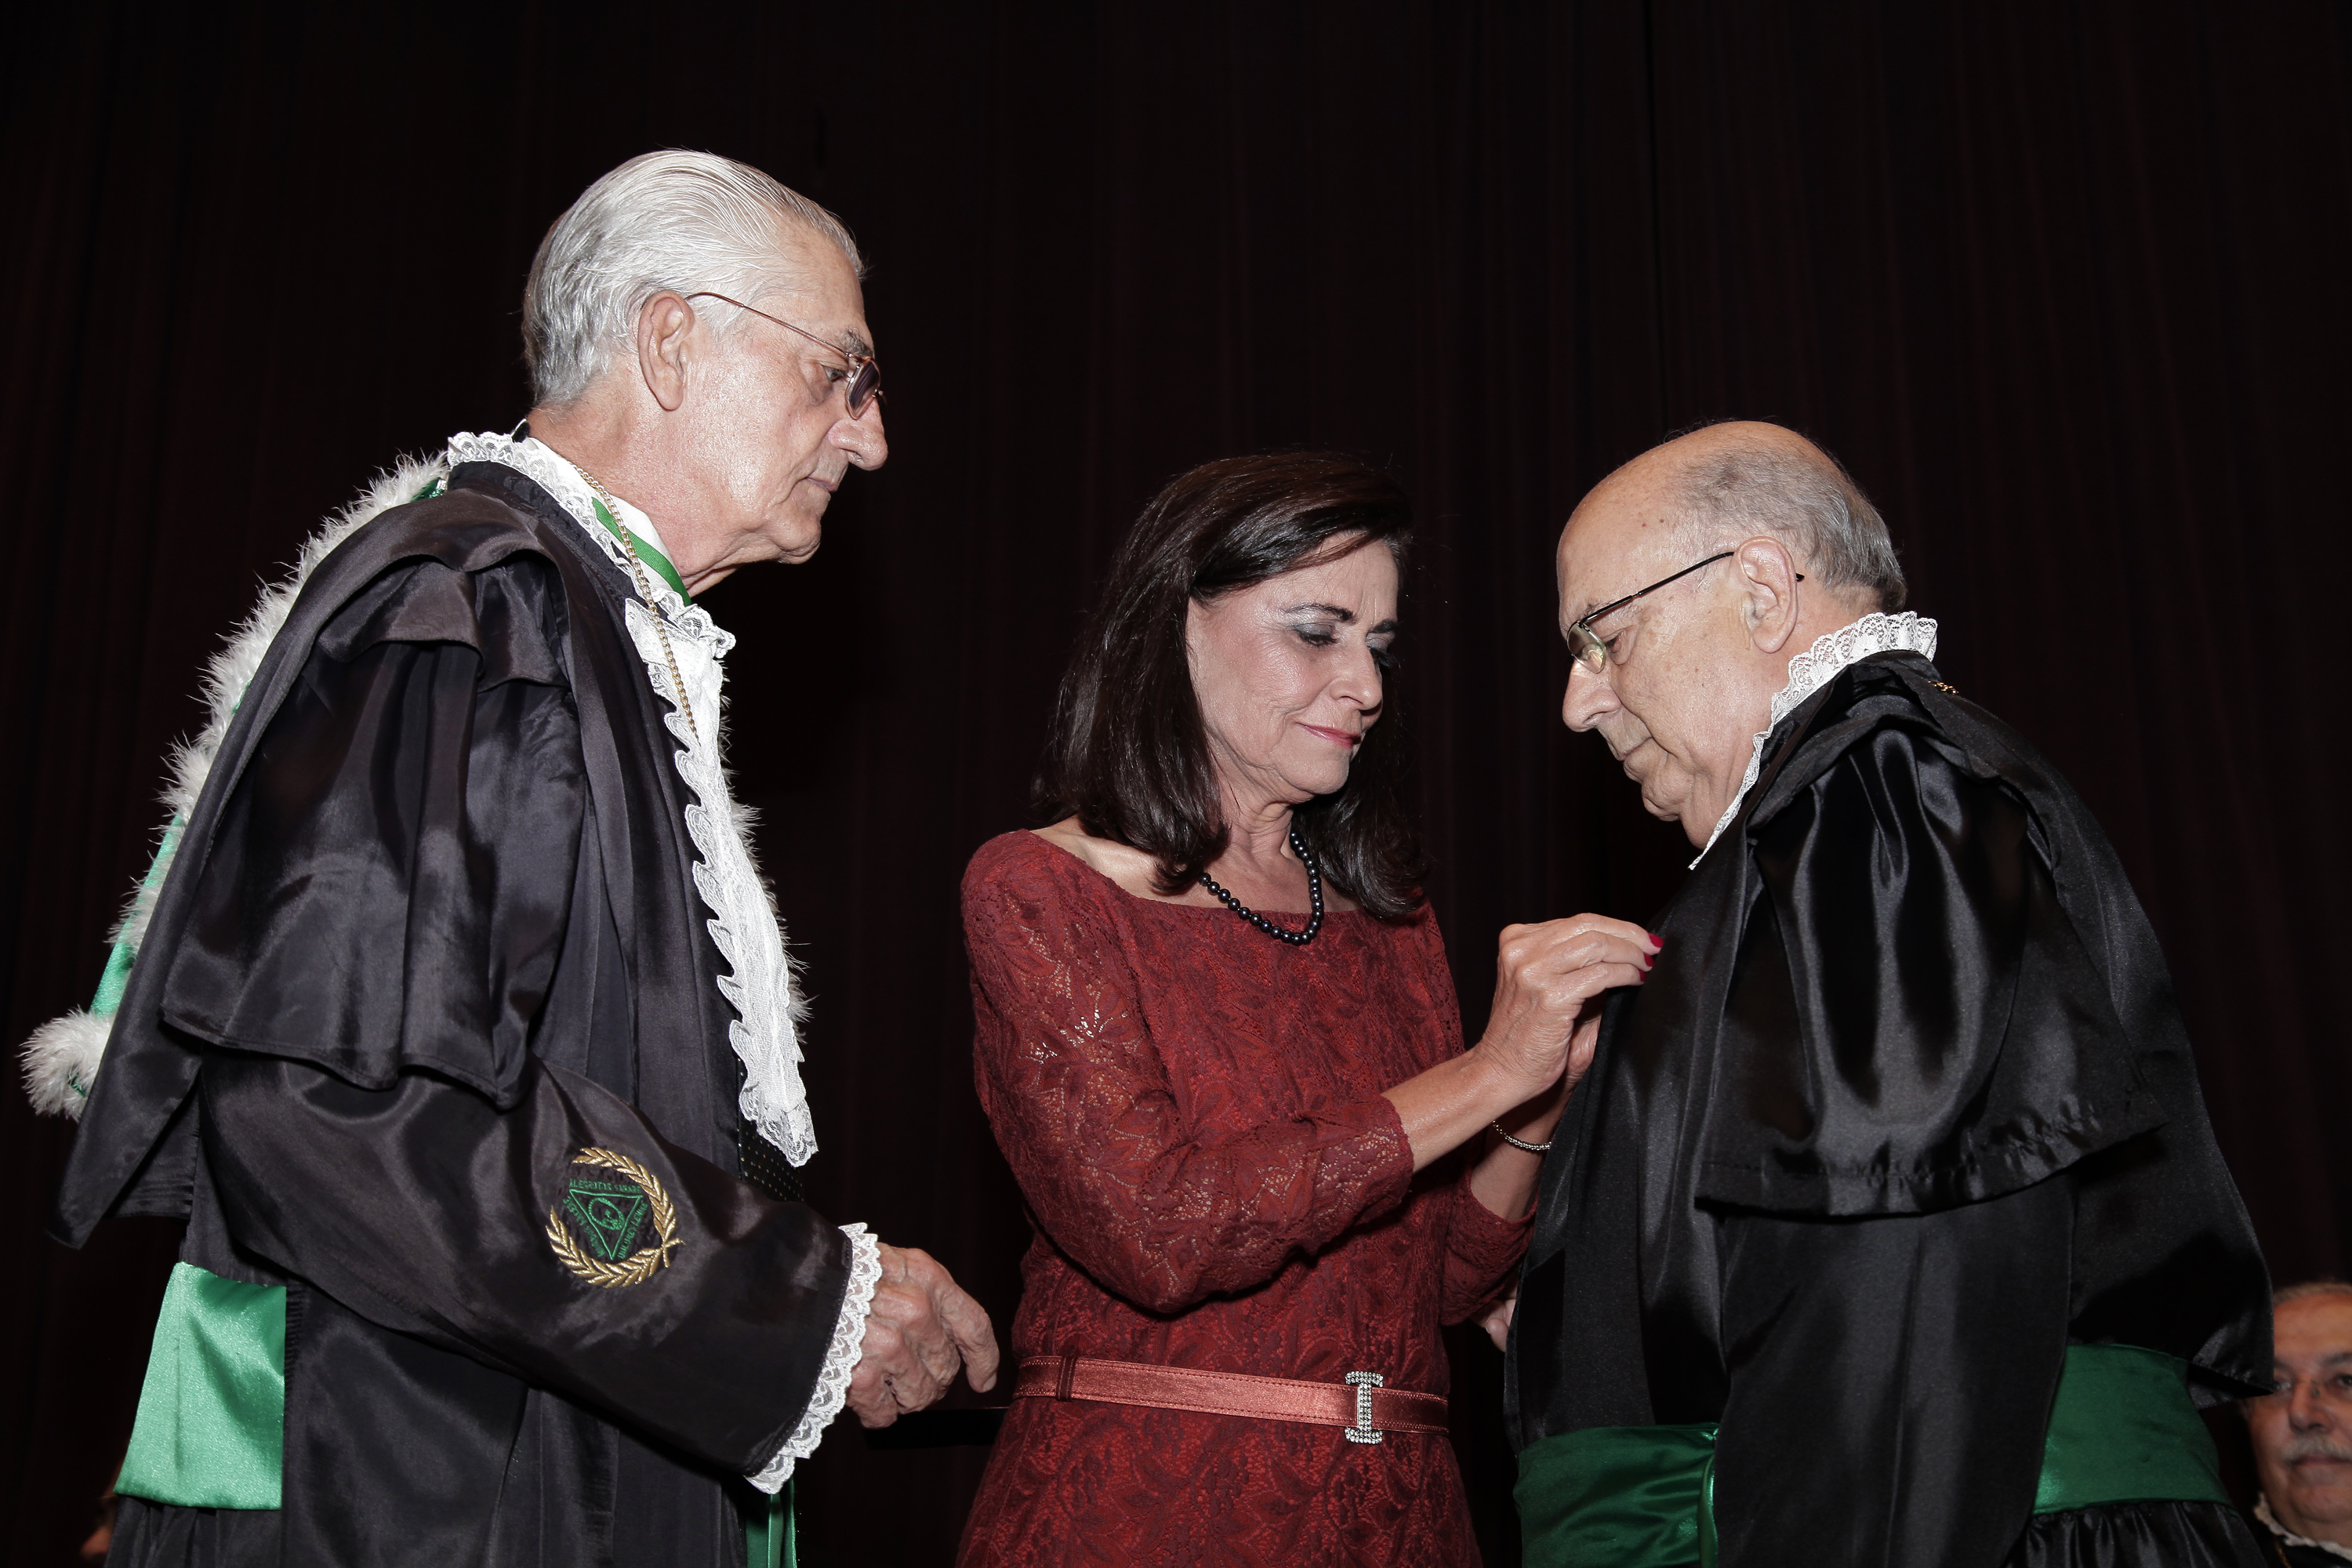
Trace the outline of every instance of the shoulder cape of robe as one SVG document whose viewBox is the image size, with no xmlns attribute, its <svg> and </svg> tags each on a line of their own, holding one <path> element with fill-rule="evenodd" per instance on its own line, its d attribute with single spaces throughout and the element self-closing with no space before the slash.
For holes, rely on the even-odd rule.
<svg viewBox="0 0 2352 1568">
<path fill-rule="evenodd" d="M 623 616 L 630 586 L 549 496 L 511 468 L 462 464 L 444 495 L 390 510 L 357 531 L 313 571 L 230 726 L 157 903 L 56 1202 L 51 1234 L 75 1246 L 109 1213 L 187 1216 L 186 1261 L 232 1279 L 289 1287 L 283 1509 L 247 1511 L 141 1507 L 129 1560 L 740 1563 L 748 1488 L 812 1403 L 850 1281 L 849 1241 L 804 1205 L 772 1201 L 739 1177 L 737 1072 L 669 736 Z M 588 1148 L 617 1152 L 649 1173 L 670 1207 L 678 1244 L 642 1283 L 602 1287 L 563 1263 L 548 1235 L 576 1179 L 612 1176 L 573 1160 Z"/>
<path fill-rule="evenodd" d="M 2032 1510 L 2045 1423 L 2068 1340 L 2135 1345 L 2185 1359 L 2200 1404 L 2263 1390 L 2271 1376 L 2267 1276 L 2246 1215 L 2210 1134 L 2187 1038 L 2157 939 L 2103 831 L 2053 767 L 1997 718 L 1942 689 L 1927 659 L 1900 652 L 1857 662 L 1785 719 L 1765 745 L 1767 772 L 1743 820 L 1705 857 L 1654 928 L 1667 942 L 1645 984 L 1611 997 L 1594 1064 L 1575 1090 L 1547 1165 L 1512 1339 L 1505 1396 L 1516 1447 L 1588 1427 L 1718 1423 L 1714 1495 L 1722 1563 L 1998 1563 Z"/>
</svg>

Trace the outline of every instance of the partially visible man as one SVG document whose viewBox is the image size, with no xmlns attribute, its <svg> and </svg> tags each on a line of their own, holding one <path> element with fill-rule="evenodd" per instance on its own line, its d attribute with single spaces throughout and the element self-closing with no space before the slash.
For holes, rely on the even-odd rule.
<svg viewBox="0 0 2352 1568">
<path fill-rule="evenodd" d="M 306 549 L 295 583 L 271 592 L 212 672 L 213 723 L 183 755 L 158 863 L 125 919 L 96 1005 L 37 1036 L 27 1063 L 37 1101 L 82 1117 L 51 1230 L 73 1246 L 110 1213 L 184 1216 L 188 1231 L 155 1333 L 110 1561 L 128 1564 L 766 1565 L 790 1557 L 789 1518 L 774 1496 L 845 1402 L 871 1426 L 940 1397 L 961 1363 L 986 1388 L 998 1353 L 984 1313 L 927 1257 L 827 1223 L 796 1200 L 815 1138 L 800 1079 L 793 971 L 723 773 L 722 658 L 733 642 L 692 596 L 751 562 L 806 560 L 845 473 L 887 457 L 855 244 L 835 218 L 756 170 L 702 153 L 639 157 L 597 181 L 548 232 L 522 310 L 536 405 L 512 435 L 457 435 L 441 458 L 402 469 Z"/>
<path fill-rule="evenodd" d="M 2273 1330 L 2276 1390 L 2243 1402 L 2263 1493 L 2254 1511 L 2270 1534 L 2264 1544 L 2276 1563 L 2294 1568 L 2324 1568 L 2352 1562 L 2352 1284 L 2329 1279 L 2290 1286 L 2276 1293 Z"/>
<path fill-rule="evenodd" d="M 1701 858 L 1654 931 L 1664 945 L 1644 984 L 1606 1003 L 1596 1055 L 1555 1133 L 1511 1338 L 1508 1386 L 1528 1563 L 1883 1568 L 2252 1563 L 2256 1543 L 2226 1498 L 2197 1407 L 2268 1386 L 2267 1280 L 2244 1211 L 2212 1141 L 2160 950 L 2114 853 L 2081 800 L 2017 733 L 1955 691 L 1933 665 L 1937 626 L 1901 610 L 1906 586 L 1883 521 L 1840 467 L 1806 440 L 1769 425 L 1721 424 L 1665 444 L 1611 476 L 1577 508 L 1559 543 L 1559 623 L 1574 654 L 1563 716 L 1603 738 L 1656 816 L 1679 822 Z"/>
</svg>

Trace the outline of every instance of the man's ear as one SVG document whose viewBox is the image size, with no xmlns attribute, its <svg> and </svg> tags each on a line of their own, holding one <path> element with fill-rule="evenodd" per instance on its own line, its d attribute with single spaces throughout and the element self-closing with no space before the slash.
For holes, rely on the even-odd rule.
<svg viewBox="0 0 2352 1568">
<path fill-rule="evenodd" d="M 674 291 L 663 290 L 646 301 L 638 313 L 635 337 L 637 363 L 649 393 L 666 412 L 675 412 L 683 403 L 688 377 L 688 342 L 696 320 L 695 312 L 684 299 Z"/>
<path fill-rule="evenodd" d="M 1780 653 L 1795 633 L 1799 621 L 1797 600 L 1798 574 L 1790 552 L 1781 542 L 1769 536 L 1756 536 L 1738 546 L 1734 561 L 1747 589 L 1745 611 L 1753 644 L 1761 654 Z"/>
</svg>

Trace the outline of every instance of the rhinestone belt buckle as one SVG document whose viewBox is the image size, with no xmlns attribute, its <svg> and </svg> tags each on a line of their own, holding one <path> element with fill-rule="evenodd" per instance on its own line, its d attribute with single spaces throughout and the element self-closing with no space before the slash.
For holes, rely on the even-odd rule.
<svg viewBox="0 0 2352 1568">
<path fill-rule="evenodd" d="M 1352 1443 L 1378 1445 L 1384 1441 L 1384 1433 L 1375 1426 L 1372 1398 L 1373 1390 L 1385 1385 L 1382 1374 L 1366 1372 L 1349 1372 L 1344 1379 L 1346 1384 L 1354 1387 L 1356 1398 L 1356 1425 L 1343 1429 L 1344 1436 Z"/>
</svg>

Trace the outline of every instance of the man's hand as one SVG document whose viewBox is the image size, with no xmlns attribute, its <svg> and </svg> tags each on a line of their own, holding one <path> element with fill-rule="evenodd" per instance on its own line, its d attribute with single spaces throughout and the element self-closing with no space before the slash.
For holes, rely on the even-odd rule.
<svg viewBox="0 0 2352 1568">
<path fill-rule="evenodd" d="M 870 1305 L 860 1359 L 853 1373 L 846 1402 L 866 1428 L 887 1427 L 901 1415 L 933 1405 L 947 1393 L 961 1364 L 976 1393 L 994 1385 L 1000 1356 L 988 1315 L 928 1253 L 882 1244 L 878 1251 L 883 1271 Z"/>
</svg>

